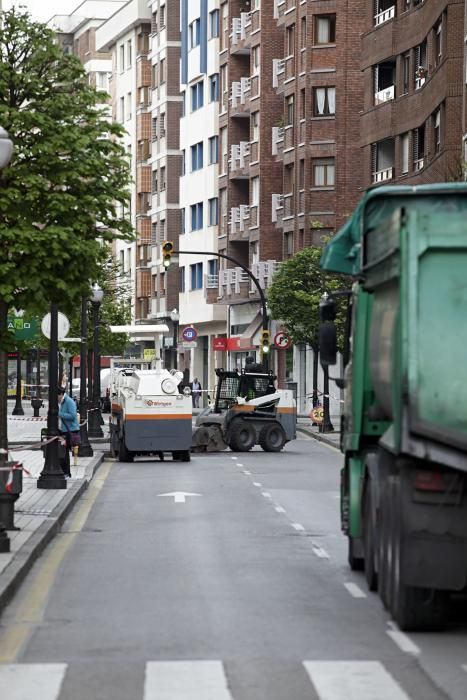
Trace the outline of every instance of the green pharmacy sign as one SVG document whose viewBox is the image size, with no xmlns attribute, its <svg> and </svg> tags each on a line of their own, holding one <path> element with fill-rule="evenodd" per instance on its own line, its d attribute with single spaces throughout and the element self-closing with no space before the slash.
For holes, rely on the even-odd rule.
<svg viewBox="0 0 467 700">
<path fill-rule="evenodd" d="M 8 317 L 8 331 L 13 332 L 15 336 L 15 340 L 22 341 L 35 339 L 39 334 L 39 328 L 38 323 L 36 320 L 23 317 Z"/>
</svg>

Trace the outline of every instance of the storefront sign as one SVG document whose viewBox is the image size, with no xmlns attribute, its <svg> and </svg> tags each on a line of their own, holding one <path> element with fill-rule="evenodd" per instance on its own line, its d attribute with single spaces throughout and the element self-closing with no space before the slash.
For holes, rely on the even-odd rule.
<svg viewBox="0 0 467 700">
<path fill-rule="evenodd" d="M 228 339 L 224 337 L 214 337 L 212 340 L 212 349 L 215 351 L 226 351 L 227 349 L 227 343 Z"/>
</svg>

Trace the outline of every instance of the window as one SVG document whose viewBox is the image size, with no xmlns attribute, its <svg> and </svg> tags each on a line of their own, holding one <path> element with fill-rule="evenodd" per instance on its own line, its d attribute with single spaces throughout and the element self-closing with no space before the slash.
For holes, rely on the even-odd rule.
<svg viewBox="0 0 467 700">
<path fill-rule="evenodd" d="M 157 245 L 158 241 L 158 226 L 157 222 L 152 222 L 151 229 L 151 243 L 153 246 Z"/>
<path fill-rule="evenodd" d="M 182 91 L 181 94 L 181 116 L 184 117 L 186 113 L 186 95 L 185 91 Z"/>
<path fill-rule="evenodd" d="M 217 73 L 209 76 L 209 96 L 210 102 L 215 102 L 219 100 L 219 76 Z"/>
<path fill-rule="evenodd" d="M 208 205 L 209 203 L 209 225 L 214 226 L 218 224 L 218 201 L 217 197 L 209 199 Z"/>
<path fill-rule="evenodd" d="M 153 169 L 152 174 L 152 193 L 154 194 L 158 193 L 158 171 Z"/>
<path fill-rule="evenodd" d="M 335 43 L 336 38 L 335 34 L 336 24 L 336 16 L 333 14 L 331 15 L 315 16 L 314 33 L 314 44 L 326 44 Z"/>
<path fill-rule="evenodd" d="M 122 73 L 125 69 L 125 48 L 124 44 L 120 44 L 119 55 L 119 63 L 120 73 Z"/>
<path fill-rule="evenodd" d="M 251 57 L 252 71 L 253 75 L 259 75 L 260 71 L 260 49 L 259 45 L 252 47 Z"/>
<path fill-rule="evenodd" d="M 294 163 L 289 164 L 285 165 L 284 172 L 284 194 L 289 194 L 293 193 L 294 189 Z"/>
<path fill-rule="evenodd" d="M 127 44 L 127 69 L 131 68 L 132 66 L 132 41 L 128 39 Z"/>
<path fill-rule="evenodd" d="M 185 267 L 180 267 L 179 270 L 179 289 L 181 293 L 185 293 Z"/>
<path fill-rule="evenodd" d="M 97 75 L 97 88 L 100 90 L 108 91 L 108 78 L 109 74 L 106 72 L 98 72 Z"/>
<path fill-rule="evenodd" d="M 164 58 L 162 58 L 161 60 L 160 58 L 159 69 L 159 79 L 160 85 L 164 84 L 166 81 L 166 62 Z"/>
<path fill-rule="evenodd" d="M 219 10 L 215 9 L 209 13 L 209 18 L 210 38 L 219 38 Z"/>
<path fill-rule="evenodd" d="M 190 288 L 193 292 L 193 290 L 198 290 L 203 288 L 203 262 L 194 264 L 190 265 Z"/>
<path fill-rule="evenodd" d="M 227 77 L 227 64 L 225 64 L 220 67 L 220 75 L 219 79 L 220 85 L 220 94 L 222 101 L 221 100 L 220 111 L 225 112 L 227 105 L 228 100 L 227 99 L 228 90 Z"/>
<path fill-rule="evenodd" d="M 252 141 L 256 141 L 255 142 L 259 140 L 259 111 L 258 111 L 251 113 L 251 123 L 252 137 Z"/>
<path fill-rule="evenodd" d="M 166 188 L 166 169 L 164 166 L 160 168 L 160 191 L 164 191 Z"/>
<path fill-rule="evenodd" d="M 181 234 L 185 234 L 186 230 L 186 222 L 185 209 L 183 206 L 180 210 L 181 219 L 180 232 Z"/>
<path fill-rule="evenodd" d="M 251 206 L 258 206 L 259 202 L 260 180 L 258 176 L 251 178 Z"/>
<path fill-rule="evenodd" d="M 204 105 L 204 84 L 202 80 L 191 86 L 191 110 L 195 111 L 200 108 Z"/>
<path fill-rule="evenodd" d="M 209 138 L 209 164 L 214 164 L 218 163 L 219 157 L 219 144 L 218 135 Z"/>
<path fill-rule="evenodd" d="M 285 41 L 285 51 L 286 57 L 290 57 L 294 55 L 295 51 L 295 25 L 291 25 L 286 28 Z"/>
<path fill-rule="evenodd" d="M 125 98 L 121 96 L 119 104 L 120 105 L 119 109 L 120 115 L 120 121 L 123 122 L 125 118 Z"/>
<path fill-rule="evenodd" d="M 153 117 L 152 120 L 152 141 L 154 142 L 156 141 L 158 137 L 157 130 L 157 121 L 158 123 L 157 117 Z"/>
<path fill-rule="evenodd" d="M 203 228 L 203 204 L 204 203 L 200 202 L 190 206 L 191 212 L 191 231 L 200 230 Z"/>
<path fill-rule="evenodd" d="M 314 117 L 331 116 L 335 115 L 335 87 L 319 87 L 313 89 L 313 113 Z"/>
<path fill-rule="evenodd" d="M 326 159 L 317 159 L 313 160 L 313 187 L 333 187 L 335 183 L 335 163 L 334 158 L 328 158 Z"/>
<path fill-rule="evenodd" d="M 425 149 L 425 123 L 420 128 L 414 129 L 413 134 L 413 150 L 414 170 L 416 171 L 420 170 L 424 167 Z"/>
<path fill-rule="evenodd" d="M 132 116 L 132 94 L 130 91 L 127 95 L 126 106 L 126 120 L 130 120 Z"/>
<path fill-rule="evenodd" d="M 287 97 L 286 104 L 286 125 L 288 126 L 293 125 L 294 121 L 294 95 L 291 95 Z"/>
<path fill-rule="evenodd" d="M 289 258 L 293 256 L 293 232 L 289 232 L 284 234 L 284 258 Z"/>
<path fill-rule="evenodd" d="M 306 31 L 307 23 L 306 18 L 305 16 L 301 18 L 300 33 L 300 48 L 302 49 L 306 48 Z"/>
<path fill-rule="evenodd" d="M 409 169 L 409 132 L 401 135 L 400 139 L 401 151 L 401 170 L 402 174 L 408 173 Z"/>
<path fill-rule="evenodd" d="M 166 26 L 165 15 L 165 6 L 161 4 L 159 14 L 160 15 L 159 28 L 161 29 L 165 27 Z"/>
<path fill-rule="evenodd" d="M 228 31 L 229 27 L 228 6 L 227 1 L 221 5 L 220 12 L 221 21 L 220 34 L 220 51 L 222 52 L 228 48 Z"/>
<path fill-rule="evenodd" d="M 186 154 L 185 149 L 182 149 L 181 156 L 181 176 L 184 176 L 186 173 Z"/>
<path fill-rule="evenodd" d="M 221 157 L 221 164 L 220 171 L 222 174 L 226 172 L 227 158 L 228 143 L 227 142 L 227 128 L 223 126 L 220 130 Z"/>
<path fill-rule="evenodd" d="M 165 113 L 161 113 L 160 116 L 160 138 L 164 138 L 166 134 L 165 127 Z"/>
<path fill-rule="evenodd" d="M 434 61 L 434 65 L 437 66 L 441 63 L 442 57 L 442 21 L 441 18 L 434 28 L 434 38 L 433 45 Z"/>
<path fill-rule="evenodd" d="M 410 76 L 410 54 L 405 54 L 402 58 L 402 94 L 406 94 L 409 92 Z"/>
<path fill-rule="evenodd" d="M 189 43 L 190 49 L 197 47 L 200 43 L 200 19 L 198 18 L 192 22 L 189 26 Z"/>
<path fill-rule="evenodd" d="M 203 166 L 203 142 L 199 142 L 196 144 L 191 146 L 191 168 L 192 172 L 201 169 Z"/>
<path fill-rule="evenodd" d="M 434 151 L 437 155 L 441 149 L 441 107 L 433 114 L 432 120 L 433 118 L 433 131 L 434 147 Z"/>
</svg>

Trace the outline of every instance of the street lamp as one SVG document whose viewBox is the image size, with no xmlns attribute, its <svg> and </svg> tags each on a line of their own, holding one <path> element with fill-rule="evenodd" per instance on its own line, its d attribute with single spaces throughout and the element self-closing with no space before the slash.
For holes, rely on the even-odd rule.
<svg viewBox="0 0 467 700">
<path fill-rule="evenodd" d="M 172 321 L 173 325 L 173 352 L 174 356 L 173 365 L 173 369 L 177 369 L 178 365 L 178 334 L 180 315 L 178 311 L 174 308 L 170 313 L 170 317 Z"/>
<path fill-rule="evenodd" d="M 103 437 L 103 432 L 101 426 L 100 398 L 101 400 L 100 381 L 99 327 L 99 311 L 103 296 L 103 291 L 96 282 L 92 288 L 91 302 L 92 308 L 93 338 L 93 396 L 92 407 L 89 417 L 89 426 L 88 433 L 90 438 L 99 438 Z"/>
<path fill-rule="evenodd" d="M 44 467 L 37 481 L 37 488 L 48 489 L 67 489 L 67 484 L 64 473 L 59 461 L 58 446 L 59 429 L 58 394 L 58 306 L 55 302 L 51 304 L 50 319 L 49 370 L 49 403 L 47 419 L 47 437 L 49 441 L 45 448 L 45 462 Z"/>
<path fill-rule="evenodd" d="M 323 374 L 323 421 L 319 427 L 319 432 L 324 433 L 335 431 L 330 418 L 329 401 L 329 373 L 328 364 L 322 364 Z M 326 292 L 321 296 L 320 307 L 320 319 L 322 323 L 331 321 L 333 324 L 335 317 L 335 312 L 329 312 L 326 315 L 326 311 L 330 298 Z"/>
<path fill-rule="evenodd" d="M 78 449 L 78 456 L 83 457 L 88 457 L 93 456 L 93 450 L 89 442 L 87 423 L 88 419 L 88 405 L 86 393 L 86 374 L 91 371 L 91 365 L 87 366 L 87 299 L 83 296 L 81 306 L 81 333 L 80 356 L 80 398 L 79 402 L 80 422 L 80 445 Z"/>
<path fill-rule="evenodd" d="M 16 350 L 17 353 L 16 358 L 16 396 L 15 405 L 11 415 L 24 415 L 24 410 L 22 406 L 22 397 L 21 356 L 20 347 L 18 343 Z M 14 314 L 16 318 L 22 318 L 24 314 L 23 310 L 16 311 L 15 309 Z"/>
</svg>

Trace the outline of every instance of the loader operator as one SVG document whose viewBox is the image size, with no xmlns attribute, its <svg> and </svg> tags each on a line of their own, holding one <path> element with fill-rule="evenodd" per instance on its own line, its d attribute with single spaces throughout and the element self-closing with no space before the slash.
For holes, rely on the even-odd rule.
<svg viewBox="0 0 467 700">
<path fill-rule="evenodd" d="M 255 383 L 255 377 L 251 376 L 247 376 L 249 373 L 256 374 L 263 372 L 263 364 L 257 363 L 254 356 L 248 355 L 245 361 L 245 373 L 241 377 L 239 387 L 239 395 L 249 400 L 256 398 L 258 394 Z"/>
</svg>

